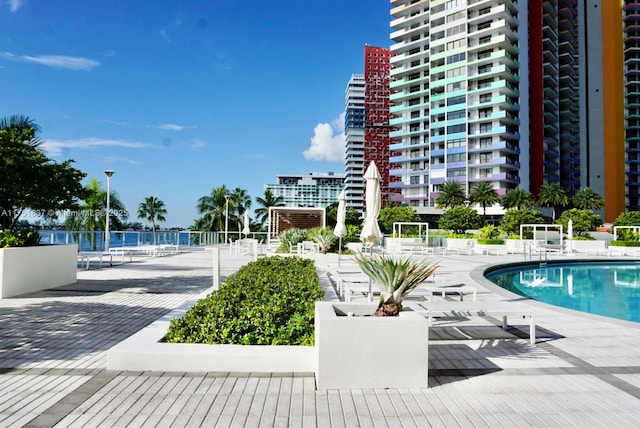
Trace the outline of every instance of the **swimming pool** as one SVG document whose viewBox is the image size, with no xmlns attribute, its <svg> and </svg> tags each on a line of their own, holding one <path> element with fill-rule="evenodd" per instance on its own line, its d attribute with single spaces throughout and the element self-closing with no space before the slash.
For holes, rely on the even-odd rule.
<svg viewBox="0 0 640 428">
<path fill-rule="evenodd" d="M 545 267 L 533 266 L 499 269 L 485 274 L 486 278 L 497 285 L 514 293 L 553 305 L 585 312 L 629 321 L 640 322 L 640 263 L 582 263 L 550 264 Z"/>
</svg>

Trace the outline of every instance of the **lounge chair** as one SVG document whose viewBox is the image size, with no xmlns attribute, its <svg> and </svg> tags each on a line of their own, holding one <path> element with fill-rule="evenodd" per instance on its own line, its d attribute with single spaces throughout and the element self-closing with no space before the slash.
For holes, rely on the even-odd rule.
<svg viewBox="0 0 640 428">
<path fill-rule="evenodd" d="M 508 302 L 460 302 L 438 301 L 431 301 L 427 302 L 408 302 L 407 306 L 413 311 L 425 316 L 429 319 L 430 326 L 434 317 L 462 317 L 479 316 L 502 317 L 503 321 L 503 329 L 507 330 L 507 317 L 512 316 L 521 317 L 529 320 L 529 328 L 530 342 L 533 346 L 536 343 L 535 334 L 534 310 L 530 306 L 518 303 Z"/>
</svg>

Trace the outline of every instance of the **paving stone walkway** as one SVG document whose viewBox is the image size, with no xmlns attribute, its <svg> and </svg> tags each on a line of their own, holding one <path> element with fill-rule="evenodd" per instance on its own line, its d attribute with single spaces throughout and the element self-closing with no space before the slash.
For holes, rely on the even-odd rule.
<svg viewBox="0 0 640 428">
<path fill-rule="evenodd" d="M 78 271 L 78 284 L 0 300 L 0 427 L 135 427 L 139 426 L 210 427 L 493 427 L 640 427 L 640 325 L 550 308 L 535 301 L 538 343 L 530 346 L 525 322 L 504 332 L 498 319 L 439 319 L 430 331 L 430 387 L 426 389 L 316 390 L 313 375 L 247 373 L 186 373 L 118 372 L 105 370 L 105 352 L 112 346 L 212 285 L 211 252 L 204 250 L 142 260 L 126 265 Z M 521 256 L 440 256 L 439 277 L 448 283 L 461 282 L 479 287 L 478 299 L 508 299 L 500 290 L 484 281 L 479 273 L 491 263 L 521 260 Z M 223 279 L 251 259 L 222 250 L 221 272 Z M 316 264 L 321 270 L 336 255 L 316 255 Z M 362 364 L 374 364 L 376 355 L 372 355 Z"/>
</svg>

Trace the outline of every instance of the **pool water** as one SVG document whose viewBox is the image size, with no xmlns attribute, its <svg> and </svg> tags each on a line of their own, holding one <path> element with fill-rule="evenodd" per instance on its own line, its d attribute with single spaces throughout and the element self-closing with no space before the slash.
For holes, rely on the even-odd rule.
<svg viewBox="0 0 640 428">
<path fill-rule="evenodd" d="M 500 269 L 486 274 L 486 278 L 505 289 L 529 298 L 556 306 L 628 321 L 640 322 L 640 263 L 572 263 L 560 265 L 555 264 L 544 267 L 531 267 Z"/>
</svg>

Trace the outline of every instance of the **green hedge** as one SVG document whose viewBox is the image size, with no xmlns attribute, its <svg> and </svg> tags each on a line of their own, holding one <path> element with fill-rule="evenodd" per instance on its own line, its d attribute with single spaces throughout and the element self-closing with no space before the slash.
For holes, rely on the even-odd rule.
<svg viewBox="0 0 640 428">
<path fill-rule="evenodd" d="M 482 245 L 500 245 L 505 244 L 505 243 L 504 239 L 478 239 L 477 242 Z"/>
<path fill-rule="evenodd" d="M 617 240 L 613 240 L 609 242 L 610 247 L 611 246 L 630 247 L 640 247 L 640 241 L 629 241 Z"/>
<path fill-rule="evenodd" d="M 294 257 L 273 256 L 259 259 L 242 267 L 222 284 L 219 289 L 196 303 L 183 317 L 172 320 L 164 341 L 171 343 L 243 344 L 250 345 L 314 345 L 314 321 L 315 301 L 324 300 L 324 292 L 319 283 L 313 260 Z"/>
</svg>

